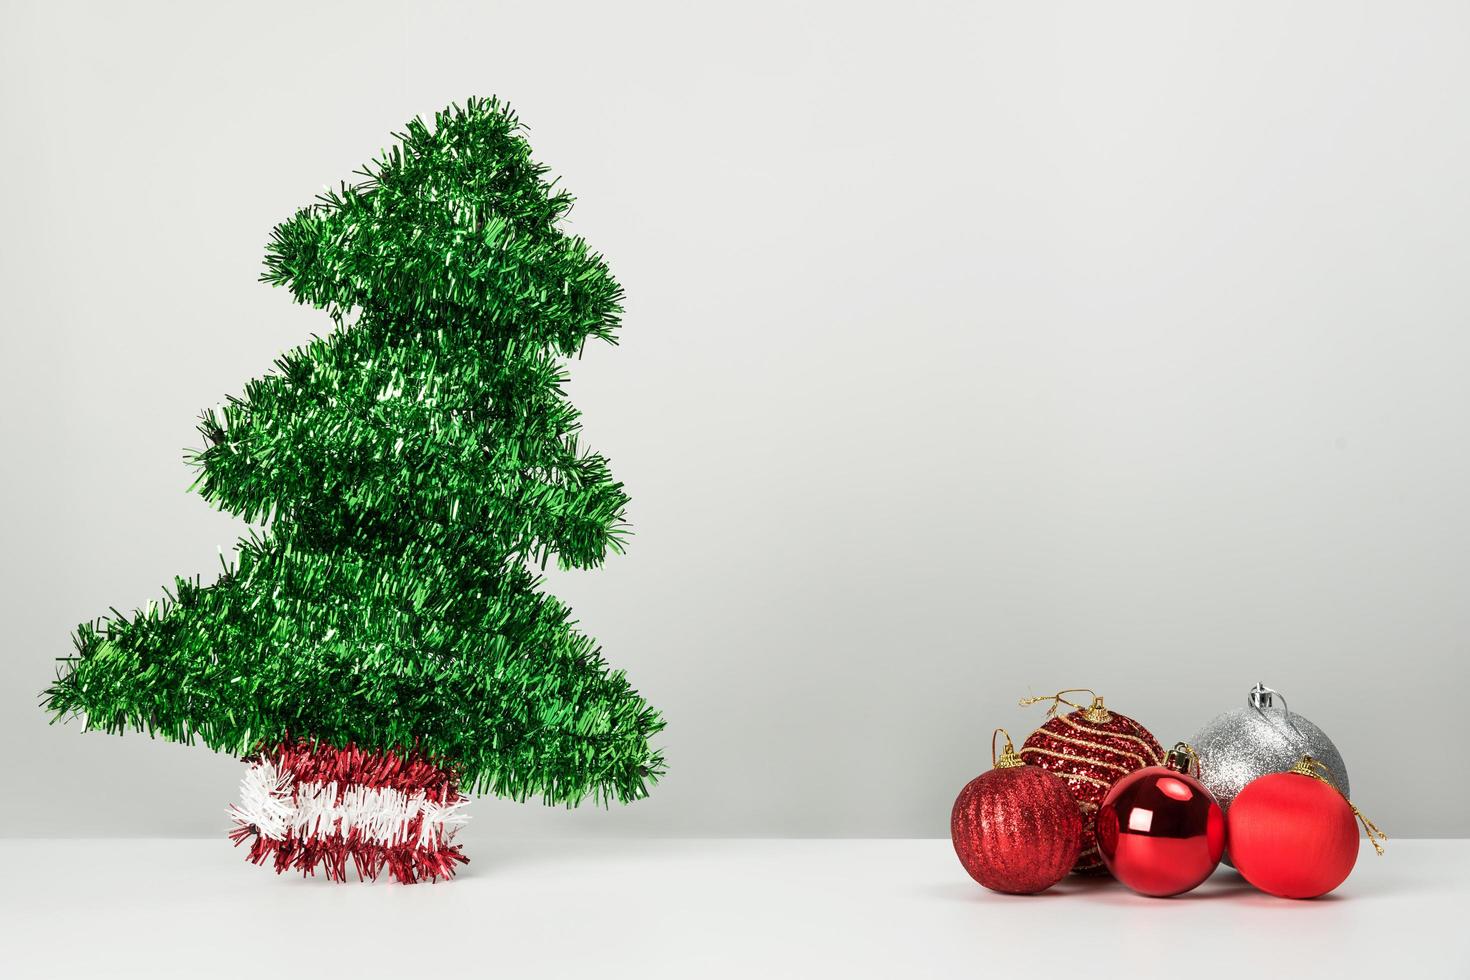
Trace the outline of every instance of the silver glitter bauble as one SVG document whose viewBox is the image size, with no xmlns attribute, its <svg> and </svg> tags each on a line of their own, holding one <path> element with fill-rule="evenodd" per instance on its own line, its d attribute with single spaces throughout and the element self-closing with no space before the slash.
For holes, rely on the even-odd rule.
<svg viewBox="0 0 1470 980">
<path fill-rule="evenodd" d="M 1305 754 L 1319 760 L 1327 769 L 1345 797 L 1349 795 L 1348 774 L 1340 753 L 1324 732 L 1301 715 L 1289 709 L 1283 695 L 1258 683 L 1249 693 L 1245 707 L 1219 715 L 1194 735 L 1190 742 L 1198 754 L 1202 781 L 1224 810 L 1247 784 L 1259 776 L 1287 771 Z"/>
</svg>

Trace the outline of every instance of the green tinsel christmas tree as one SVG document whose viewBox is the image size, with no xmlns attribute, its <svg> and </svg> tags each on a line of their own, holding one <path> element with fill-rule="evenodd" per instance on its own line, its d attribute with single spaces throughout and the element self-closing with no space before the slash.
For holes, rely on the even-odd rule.
<svg viewBox="0 0 1470 980">
<path fill-rule="evenodd" d="M 604 458 L 578 443 L 579 415 L 565 397 L 563 359 L 579 355 L 589 338 L 615 342 L 622 293 L 601 257 L 559 227 L 573 203 L 534 161 L 515 114 L 497 100 L 472 100 L 409 125 L 356 183 L 324 195 L 274 230 L 262 279 L 331 314 L 337 329 L 279 358 L 276 368 L 201 420 L 196 487 L 210 502 L 264 528 L 240 540 L 238 558 L 212 585 L 177 578 L 174 594 L 135 614 L 82 625 L 44 704 L 55 715 L 81 714 L 88 728 L 118 733 L 133 729 L 251 757 L 257 776 L 237 809 L 237 840 L 253 840 L 252 858 L 339 877 L 348 857 L 370 875 L 386 864 L 402 879 L 450 874 L 459 852 L 449 844 L 464 789 L 556 804 L 635 799 L 662 773 L 662 756 L 649 744 L 662 719 L 570 622 L 568 608 L 542 591 L 535 571 L 553 555 L 563 567 L 593 568 L 623 543 L 626 495 Z M 368 849 L 348 832 L 389 804 L 409 809 L 403 825 Z"/>
</svg>

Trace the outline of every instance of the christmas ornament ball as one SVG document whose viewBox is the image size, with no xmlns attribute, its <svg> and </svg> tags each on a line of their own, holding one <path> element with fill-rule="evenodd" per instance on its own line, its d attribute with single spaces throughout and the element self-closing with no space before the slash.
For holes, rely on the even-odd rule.
<svg viewBox="0 0 1470 980">
<path fill-rule="evenodd" d="M 1290 710 L 1283 695 L 1259 683 L 1248 693 L 1245 707 L 1220 714 L 1197 732 L 1189 741 L 1199 755 L 1202 781 L 1227 813 L 1236 796 L 1253 780 L 1263 775 L 1286 772 L 1306 753 L 1325 765 L 1333 780 L 1346 796 L 1350 794 L 1347 770 L 1338 749 L 1323 731 L 1300 714 Z"/>
<path fill-rule="evenodd" d="M 1061 778 L 1024 762 L 1016 755 L 1009 735 L 998 729 L 996 734 L 1005 734 L 1005 749 L 989 771 L 970 781 L 958 795 L 951 813 L 951 834 L 956 853 L 965 869 L 980 884 L 995 891 L 1014 894 L 1032 894 L 1045 890 L 1066 876 L 1074 864 L 1081 845 L 1083 822 L 1081 812 Z"/>
<path fill-rule="evenodd" d="M 1165 765 L 1142 769 L 1120 779 L 1108 792 L 1097 815 L 1097 836 L 1099 851 L 1108 870 L 1132 890 L 1148 896 L 1165 897 L 1189 891 L 1205 881 L 1219 865 L 1224 849 L 1226 829 L 1223 811 L 1202 784 L 1188 772 L 1189 748 L 1181 742 L 1169 755 Z"/>
<path fill-rule="evenodd" d="M 1118 780 L 1144 767 L 1160 765 L 1164 750 L 1152 734 L 1138 722 L 1105 706 L 1103 698 L 1088 689 L 1071 689 L 1043 697 L 1022 699 L 1023 705 L 1052 700 L 1051 717 L 1026 739 L 1020 753 L 1023 761 L 1063 777 L 1083 813 L 1084 825 L 1081 850 L 1073 870 L 1082 874 L 1106 874 L 1095 837 L 1096 815 L 1105 795 Z M 1063 696 L 1080 690 L 1092 695 L 1091 704 L 1084 708 Z M 1056 712 L 1063 703 L 1077 709 L 1064 715 Z"/>
<path fill-rule="evenodd" d="M 1237 796 L 1227 815 L 1227 826 L 1235 867 L 1247 881 L 1262 891 L 1284 898 L 1307 899 L 1324 895 L 1338 887 L 1352 872 L 1359 850 L 1358 813 L 1341 792 L 1314 770 L 1309 756 L 1291 770 L 1262 776 L 1249 783 Z M 1377 828 L 1365 820 L 1375 847 L 1382 853 L 1376 838 Z"/>
</svg>

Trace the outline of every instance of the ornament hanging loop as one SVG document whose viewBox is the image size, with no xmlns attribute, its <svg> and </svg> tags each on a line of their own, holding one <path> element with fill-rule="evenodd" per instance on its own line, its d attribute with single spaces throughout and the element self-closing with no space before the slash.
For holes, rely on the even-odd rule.
<svg viewBox="0 0 1470 980">
<path fill-rule="evenodd" d="M 1281 699 L 1284 718 L 1287 725 L 1295 729 L 1291 719 L 1292 715 L 1285 695 L 1280 692 L 1266 686 L 1262 682 L 1257 682 L 1250 692 L 1248 698 L 1248 703 L 1250 707 L 1263 714 L 1265 708 L 1272 707 L 1276 698 Z"/>
<path fill-rule="evenodd" d="M 992 734 L 992 762 L 993 768 L 1011 768 L 1025 765 L 1023 761 L 1016 752 L 1010 735 L 1004 728 L 997 727 Z M 1004 736 L 1004 745 L 998 757 L 996 751 L 996 735 Z"/>
<path fill-rule="evenodd" d="M 1362 824 L 1369 840 L 1378 855 L 1382 856 L 1385 852 L 1381 842 L 1386 842 L 1388 838 L 1343 792 L 1333 779 L 1330 770 L 1320 761 L 1309 755 L 1304 754 L 1293 766 L 1289 772 L 1314 778 L 1330 786 L 1342 795 L 1356 817 Z"/>
<path fill-rule="evenodd" d="M 1103 698 L 1090 689 L 1082 688 L 1064 689 L 1053 695 L 1039 696 L 1024 698 L 1018 702 L 1022 706 L 1049 701 L 1052 703 L 1047 712 L 1047 717 L 1055 716 L 1060 706 L 1066 704 L 1081 712 L 1087 721 L 1095 723 L 1105 723 L 1111 720 L 1112 716 L 1105 708 Z M 1086 693 L 1092 696 L 1091 704 L 1085 706 L 1064 697 L 1070 693 Z"/>
</svg>

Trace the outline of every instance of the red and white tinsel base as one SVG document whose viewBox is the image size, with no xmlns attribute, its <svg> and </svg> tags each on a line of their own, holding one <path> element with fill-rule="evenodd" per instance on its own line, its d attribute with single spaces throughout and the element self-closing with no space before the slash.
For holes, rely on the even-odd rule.
<svg viewBox="0 0 1470 980">
<path fill-rule="evenodd" d="M 451 840 L 467 819 L 468 798 L 460 793 L 454 772 L 436 766 L 416 753 L 368 752 L 350 745 L 343 749 L 305 741 L 284 743 L 246 759 L 250 767 L 240 785 L 240 802 L 229 809 L 235 828 L 228 834 L 237 846 L 249 842 L 248 860 L 258 865 L 272 862 L 278 874 L 292 868 L 313 876 L 319 866 L 330 881 L 346 881 L 349 860 L 360 879 L 375 879 L 385 868 L 402 883 L 453 877 L 457 864 L 468 862 Z"/>
</svg>

